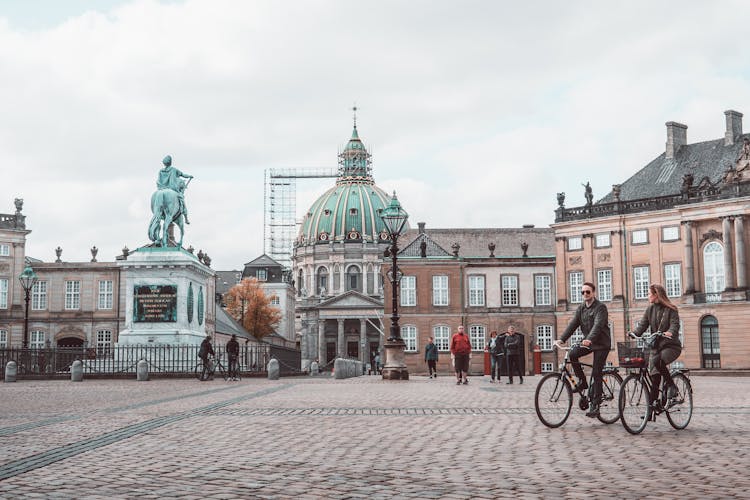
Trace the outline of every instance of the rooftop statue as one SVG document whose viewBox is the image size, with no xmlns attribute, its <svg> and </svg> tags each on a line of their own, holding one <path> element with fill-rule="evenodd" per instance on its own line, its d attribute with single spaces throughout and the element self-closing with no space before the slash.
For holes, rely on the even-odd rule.
<svg viewBox="0 0 750 500">
<path fill-rule="evenodd" d="M 170 224 L 176 223 L 180 230 L 180 238 L 178 246 L 182 247 L 184 232 L 183 219 L 186 224 L 189 224 L 188 215 L 184 197 L 184 192 L 193 176 L 184 173 L 172 166 L 172 158 L 168 154 L 163 160 L 164 167 L 158 171 L 157 183 L 157 189 L 151 197 L 151 207 L 153 215 L 148 230 L 150 240 L 155 243 L 160 240 L 161 246 L 166 247 L 168 243 L 168 229 Z M 187 183 L 181 179 L 188 179 Z"/>
</svg>

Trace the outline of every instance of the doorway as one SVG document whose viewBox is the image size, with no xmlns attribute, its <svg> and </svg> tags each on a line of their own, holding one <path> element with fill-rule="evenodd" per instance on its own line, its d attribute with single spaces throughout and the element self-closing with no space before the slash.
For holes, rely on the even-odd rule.
<svg viewBox="0 0 750 500">
<path fill-rule="evenodd" d="M 359 343 L 356 341 L 348 341 L 347 344 L 347 356 L 352 359 L 359 359 Z"/>
<path fill-rule="evenodd" d="M 717 319 L 713 316 L 705 316 L 701 321 L 701 335 L 702 357 L 702 368 L 715 369 L 720 368 L 720 354 L 719 331 L 719 327 Z"/>
</svg>

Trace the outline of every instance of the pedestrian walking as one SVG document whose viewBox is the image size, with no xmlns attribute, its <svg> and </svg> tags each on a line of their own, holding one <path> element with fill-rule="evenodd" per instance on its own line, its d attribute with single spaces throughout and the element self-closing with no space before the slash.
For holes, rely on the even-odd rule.
<svg viewBox="0 0 750 500">
<path fill-rule="evenodd" d="M 236 334 L 232 334 L 230 341 L 226 343 L 226 348 L 228 359 L 228 375 L 232 381 L 238 381 L 238 368 L 239 348 L 239 344 L 236 338 Z"/>
<path fill-rule="evenodd" d="M 465 334 L 463 325 L 459 325 L 456 334 L 451 338 L 450 350 L 454 363 L 454 367 L 457 379 L 457 385 L 463 384 L 468 385 L 468 377 L 469 364 L 471 357 L 471 345 L 468 336 Z"/>
<path fill-rule="evenodd" d="M 438 350 L 436 345 L 434 344 L 433 337 L 428 337 L 428 342 L 425 347 L 425 360 L 428 366 L 429 374 L 429 378 L 437 378 L 437 371 L 436 366 L 438 359 Z"/>
<path fill-rule="evenodd" d="M 501 358 L 500 353 L 504 353 L 505 348 L 504 345 L 504 337 L 498 337 L 497 331 L 491 331 L 490 338 L 485 350 L 489 353 L 491 364 L 491 373 L 490 371 L 491 378 L 490 382 L 494 384 L 496 375 L 499 382 L 501 377 L 500 370 L 500 366 Z"/>
<path fill-rule="evenodd" d="M 522 337 L 516 333 L 515 327 L 511 325 L 508 328 L 505 338 L 506 361 L 507 361 L 508 380 L 507 384 L 513 384 L 513 376 L 514 372 L 518 375 L 520 384 L 523 384 L 523 376 L 520 365 L 520 356 L 523 349 Z"/>
</svg>

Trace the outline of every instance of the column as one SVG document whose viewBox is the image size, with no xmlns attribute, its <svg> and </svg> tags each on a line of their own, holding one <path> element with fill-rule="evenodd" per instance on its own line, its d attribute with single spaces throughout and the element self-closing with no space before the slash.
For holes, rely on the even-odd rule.
<svg viewBox="0 0 750 500">
<path fill-rule="evenodd" d="M 344 332 L 344 325 L 345 319 L 337 319 L 338 326 L 337 345 L 337 355 L 342 358 L 346 357 L 346 350 Z"/>
<path fill-rule="evenodd" d="M 325 330 L 325 319 L 318 319 L 318 360 L 321 367 L 326 363 L 326 353 Z"/>
<path fill-rule="evenodd" d="M 362 292 L 363 295 L 368 295 L 367 290 L 368 279 L 367 266 L 365 262 L 363 260 L 362 267 L 362 278 L 361 282 Z"/>
<path fill-rule="evenodd" d="M 360 360 L 365 364 L 369 362 L 369 345 L 368 345 L 366 332 L 367 324 L 366 318 L 360 318 Z"/>
<path fill-rule="evenodd" d="M 685 290 L 685 294 L 691 294 L 695 292 L 694 256 L 692 229 L 692 221 L 684 221 L 682 222 L 684 229 L 685 252 L 684 254 L 686 279 Z"/>
<path fill-rule="evenodd" d="M 744 236 L 744 215 L 738 215 L 734 217 L 734 224 L 735 244 L 736 250 L 735 254 L 736 258 L 736 266 L 737 280 L 736 285 L 738 289 L 745 290 L 747 287 L 746 264 L 746 260 Z"/>
<path fill-rule="evenodd" d="M 736 288 L 734 264 L 732 238 L 732 217 L 728 216 L 722 218 L 723 239 L 724 247 L 724 262 L 725 284 L 725 291 L 732 291 Z"/>
</svg>

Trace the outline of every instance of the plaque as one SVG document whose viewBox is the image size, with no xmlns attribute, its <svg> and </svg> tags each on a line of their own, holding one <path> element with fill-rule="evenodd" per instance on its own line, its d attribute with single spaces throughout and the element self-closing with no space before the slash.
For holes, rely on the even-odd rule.
<svg viewBox="0 0 750 500">
<path fill-rule="evenodd" d="M 177 288 L 173 285 L 139 285 L 134 287 L 134 301 L 133 322 L 148 322 L 152 323 L 169 322 L 177 322 Z"/>
</svg>

